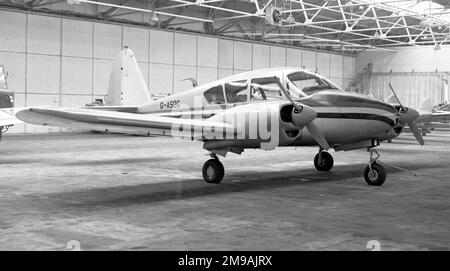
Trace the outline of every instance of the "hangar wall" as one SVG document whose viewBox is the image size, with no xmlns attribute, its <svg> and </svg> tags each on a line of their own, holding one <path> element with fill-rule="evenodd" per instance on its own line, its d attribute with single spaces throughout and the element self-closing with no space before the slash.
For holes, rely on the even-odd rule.
<svg viewBox="0 0 450 271">
<path fill-rule="evenodd" d="M 68 107 L 84 105 L 96 98 L 102 98 L 106 93 L 110 68 L 113 59 L 123 46 L 129 46 L 135 53 L 150 91 L 157 93 L 176 93 L 192 87 L 190 81 L 179 81 L 190 77 L 198 79 L 199 85 L 237 73 L 254 69 L 282 66 L 305 67 L 323 74 L 340 86 L 347 87 L 354 74 L 355 58 L 351 56 L 303 50 L 293 47 L 252 42 L 170 31 L 151 29 L 128 25 L 112 24 L 39 14 L 0 10 L 0 64 L 4 64 L 9 72 L 9 88 L 14 91 L 16 99 L 15 107 L 46 105 L 52 105 Z M 28 125 L 14 126 L 10 131 L 16 133 L 60 132 L 59 128 Z"/>
<path fill-rule="evenodd" d="M 398 51 L 396 52 L 368 51 L 359 53 L 356 58 L 356 72 L 361 70 L 366 65 L 371 62 L 373 65 L 373 72 L 410 72 L 414 70 L 416 72 L 433 72 L 437 70 L 440 71 L 450 72 L 450 46 L 442 46 L 441 50 L 434 50 L 434 47 L 426 46 L 416 46 L 414 47 L 405 47 L 389 48 Z"/>
<path fill-rule="evenodd" d="M 387 86 L 390 81 L 403 103 L 413 107 L 418 108 L 425 98 L 430 98 L 433 104 L 441 103 L 445 100 L 446 92 L 448 92 L 446 79 L 449 80 L 450 70 L 450 46 L 442 46 L 440 50 L 435 50 L 433 46 L 416 46 L 414 47 L 404 47 L 392 48 L 395 52 L 366 51 L 358 54 L 356 58 L 355 73 L 359 72 L 369 63 L 373 63 L 373 72 L 365 93 L 370 94 L 377 98 L 384 98 L 392 93 Z"/>
</svg>

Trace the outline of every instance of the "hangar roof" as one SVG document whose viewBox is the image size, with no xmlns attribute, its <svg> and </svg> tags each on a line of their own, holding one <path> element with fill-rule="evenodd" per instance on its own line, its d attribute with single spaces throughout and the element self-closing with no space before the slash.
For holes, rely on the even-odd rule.
<svg viewBox="0 0 450 271">
<path fill-rule="evenodd" d="M 365 50 L 374 50 L 391 51 L 400 46 L 418 46 L 431 45 L 438 51 L 443 45 L 450 44 L 450 5 L 448 0 L 293 0 L 0 0 L 0 7 L 72 16 L 81 18 L 134 24 L 159 28 L 198 32 L 214 35 L 233 37 L 251 40 L 279 43 L 308 48 L 349 53 L 355 53 Z M 282 25 L 273 25 L 265 23 L 265 12 L 269 6 L 279 7 L 282 18 Z"/>
</svg>

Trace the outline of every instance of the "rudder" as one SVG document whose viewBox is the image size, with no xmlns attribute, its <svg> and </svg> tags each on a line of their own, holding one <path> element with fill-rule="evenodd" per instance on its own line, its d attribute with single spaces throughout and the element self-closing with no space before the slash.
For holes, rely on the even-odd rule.
<svg viewBox="0 0 450 271">
<path fill-rule="evenodd" d="M 151 102 L 152 100 L 145 81 L 132 50 L 127 47 L 125 47 L 115 59 L 111 69 L 111 73 L 108 88 L 108 93 L 106 99 L 106 106 L 139 106 Z"/>
</svg>

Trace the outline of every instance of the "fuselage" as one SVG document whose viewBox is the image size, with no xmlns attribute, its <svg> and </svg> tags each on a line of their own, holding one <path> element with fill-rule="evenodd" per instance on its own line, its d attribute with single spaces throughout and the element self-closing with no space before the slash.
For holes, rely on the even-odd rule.
<svg viewBox="0 0 450 271">
<path fill-rule="evenodd" d="M 280 131 L 279 138 L 279 146 L 305 146 L 317 144 L 306 129 L 299 129 L 289 124 L 289 120 L 283 120 L 283 108 L 290 105 L 289 101 L 281 91 L 277 92 L 277 87 L 272 78 L 279 78 L 282 85 L 288 90 L 290 95 L 297 103 L 311 107 L 317 114 L 314 121 L 332 147 L 334 146 L 367 140 L 386 140 L 397 136 L 402 129 L 394 129 L 398 124 L 398 110 L 389 104 L 359 94 L 342 91 L 339 87 L 322 76 L 305 70 L 292 68 L 278 68 L 248 72 L 228 77 L 218 81 L 166 97 L 139 108 L 138 113 L 151 113 L 170 117 L 220 120 L 228 122 L 233 119 L 243 122 L 246 130 L 246 137 L 224 138 L 220 139 L 222 145 L 227 146 L 227 142 L 231 145 L 243 148 L 258 148 L 264 138 L 258 137 L 251 137 L 248 131 L 256 120 L 260 125 L 260 117 L 252 117 L 251 114 L 262 109 L 276 113 L 277 107 L 281 113 L 276 117 L 280 122 L 277 127 Z M 268 124 L 269 127 L 275 128 L 274 124 Z M 231 113 L 236 117 L 228 118 Z"/>
</svg>

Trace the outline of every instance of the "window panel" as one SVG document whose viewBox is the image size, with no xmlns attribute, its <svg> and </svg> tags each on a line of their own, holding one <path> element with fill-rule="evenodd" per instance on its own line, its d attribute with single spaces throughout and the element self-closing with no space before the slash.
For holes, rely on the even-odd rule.
<svg viewBox="0 0 450 271">
<path fill-rule="evenodd" d="M 225 103 L 225 99 L 222 85 L 218 85 L 220 86 L 216 86 L 209 89 L 204 92 L 204 96 L 206 100 L 209 104 L 223 104 Z"/>
<path fill-rule="evenodd" d="M 244 81 L 239 81 L 235 82 L 225 83 L 225 89 L 227 101 L 229 103 L 238 103 L 247 102 L 248 98 L 248 86 L 246 82 Z"/>
</svg>

